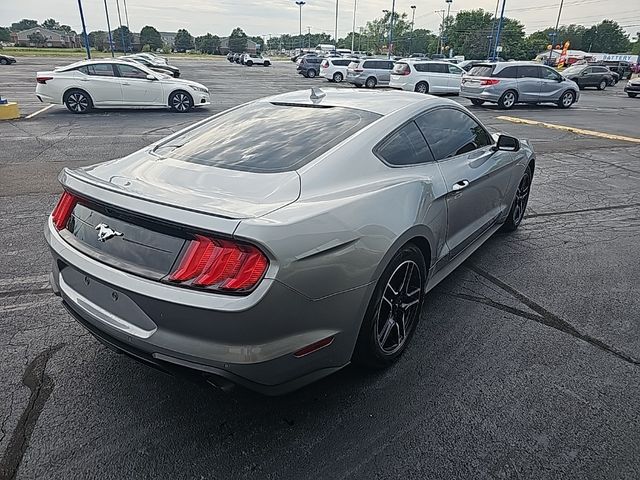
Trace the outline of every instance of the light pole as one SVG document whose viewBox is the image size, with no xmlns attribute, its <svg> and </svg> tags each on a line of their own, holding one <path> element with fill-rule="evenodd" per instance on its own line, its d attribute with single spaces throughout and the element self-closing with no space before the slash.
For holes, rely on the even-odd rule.
<svg viewBox="0 0 640 480">
<path fill-rule="evenodd" d="M 83 34 L 85 46 L 87 54 L 87 58 L 90 59 L 91 57 L 89 42 L 88 36 L 86 31 L 86 27 L 84 17 L 81 1 L 82 0 L 78 0 L 79 10 L 82 25 L 83 29 Z"/>
<path fill-rule="evenodd" d="M 413 41 L 414 25 L 415 17 L 416 5 L 411 5 L 412 13 L 411 32 L 410 42 L 409 47 L 409 55 L 413 54 L 412 53 L 412 45 Z"/>
<path fill-rule="evenodd" d="M 307 26 L 308 32 L 308 48 L 310 51 L 311 42 L 311 38 L 310 33 L 311 27 L 309 26 Z"/>
<path fill-rule="evenodd" d="M 353 20 L 352 29 L 352 40 L 351 49 L 352 53 L 353 53 L 355 46 L 355 30 L 356 18 L 357 0 L 354 0 Z"/>
<path fill-rule="evenodd" d="M 111 31 L 110 26 L 109 16 L 107 4 L 107 0 L 104 0 L 105 12 L 108 30 L 108 36 L 110 49 L 112 56 L 113 58 L 114 56 L 114 48 Z"/>
<path fill-rule="evenodd" d="M 116 0 L 117 11 L 118 15 L 121 37 L 123 53 L 126 51 L 125 35 L 124 34 L 121 17 L 119 6 L 119 0 Z"/>
<path fill-rule="evenodd" d="M 438 53 L 441 54 L 442 53 L 443 39 L 442 41 L 444 26 L 444 16 L 445 10 L 436 10 L 435 12 L 436 14 L 440 14 L 442 18 L 442 24 L 441 22 L 439 41 L 438 49 Z"/>
<path fill-rule="evenodd" d="M 334 51 L 337 47 L 338 41 L 338 16 L 339 0 L 336 0 L 335 17 L 335 31 L 334 38 L 335 42 Z"/>
<path fill-rule="evenodd" d="M 502 29 L 504 17 L 504 12 L 505 8 L 506 0 L 503 0 L 500 19 L 499 20 L 496 35 L 496 39 L 494 47 L 494 61 L 497 57 L 498 49 L 498 47 L 500 43 L 500 37 Z"/>
<path fill-rule="evenodd" d="M 492 29 L 491 34 L 489 38 L 489 45 L 488 49 L 487 58 L 489 60 L 491 60 L 492 48 L 493 41 L 496 25 L 498 10 L 500 2 L 500 0 L 496 0 L 496 6 L 492 24 Z"/>
<path fill-rule="evenodd" d="M 554 32 L 554 36 L 549 55 L 549 65 L 551 65 L 552 59 L 552 55 L 554 48 L 554 44 L 557 40 L 558 31 L 559 23 L 562 11 L 563 5 L 563 0 L 561 0 L 556 24 Z"/>
<path fill-rule="evenodd" d="M 299 7 L 299 43 L 300 53 L 302 53 L 303 44 L 302 42 L 301 15 L 302 7 L 307 2 L 301 1 L 303 0 L 299 0 L 295 2 Z"/>
<path fill-rule="evenodd" d="M 445 23 L 445 27 L 449 28 L 448 27 L 449 20 L 450 14 L 450 8 L 453 1 L 454 0 L 445 0 L 447 4 L 447 14 Z M 451 56 L 451 51 L 449 48 L 449 56 Z M 447 36 L 447 41 L 448 39 L 448 34 Z M 444 27 L 443 30 L 444 32 Z"/>
<path fill-rule="evenodd" d="M 395 6 L 395 0 L 392 0 L 392 6 L 390 24 L 389 38 L 388 53 L 388 57 L 390 60 L 393 46 L 393 30 L 394 26 Z"/>
</svg>

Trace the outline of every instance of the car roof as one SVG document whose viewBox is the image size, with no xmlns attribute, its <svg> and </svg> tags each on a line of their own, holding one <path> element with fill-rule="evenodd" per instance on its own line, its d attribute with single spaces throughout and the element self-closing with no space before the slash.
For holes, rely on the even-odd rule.
<svg viewBox="0 0 640 480">
<path fill-rule="evenodd" d="M 330 107 L 340 107 L 358 109 L 368 111 L 382 115 L 387 115 L 409 106 L 414 106 L 419 103 L 426 108 L 431 105 L 459 104 L 448 99 L 402 91 L 368 90 L 337 88 L 313 88 L 285 93 L 257 100 L 266 102 L 305 106 Z M 312 92 L 321 98 L 312 100 Z"/>
</svg>

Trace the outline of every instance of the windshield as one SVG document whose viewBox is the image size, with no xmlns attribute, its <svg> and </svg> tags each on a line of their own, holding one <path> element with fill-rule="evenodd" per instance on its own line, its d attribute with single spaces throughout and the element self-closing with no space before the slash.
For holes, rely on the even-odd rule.
<svg viewBox="0 0 640 480">
<path fill-rule="evenodd" d="M 361 110 L 339 107 L 325 107 L 281 105 L 264 102 L 251 104 L 238 108 L 220 116 L 200 127 L 155 148 L 154 153 L 162 157 L 168 157 L 189 162 L 241 171 L 272 173 L 295 170 L 319 156 L 379 118 L 379 114 Z M 300 138 L 297 134 L 301 130 L 314 133 Z"/>
</svg>

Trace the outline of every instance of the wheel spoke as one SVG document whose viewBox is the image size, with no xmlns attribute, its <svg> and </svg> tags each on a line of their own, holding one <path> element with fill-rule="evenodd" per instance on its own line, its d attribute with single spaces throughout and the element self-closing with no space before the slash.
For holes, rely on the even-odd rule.
<svg viewBox="0 0 640 480">
<path fill-rule="evenodd" d="M 378 336 L 380 345 L 383 349 L 385 345 L 393 328 L 396 324 L 392 317 L 388 318 L 383 327 L 382 332 L 381 331 Z"/>
</svg>

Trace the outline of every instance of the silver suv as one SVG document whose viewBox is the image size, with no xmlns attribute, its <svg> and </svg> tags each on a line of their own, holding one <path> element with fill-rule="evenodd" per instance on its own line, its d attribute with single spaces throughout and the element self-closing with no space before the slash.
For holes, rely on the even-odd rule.
<svg viewBox="0 0 640 480">
<path fill-rule="evenodd" d="M 346 80 L 357 87 L 365 86 L 368 88 L 373 88 L 377 86 L 385 86 L 389 84 L 391 71 L 394 67 L 394 61 L 385 59 L 364 59 L 350 63 L 347 69 L 347 75 Z"/>
<path fill-rule="evenodd" d="M 470 99 L 474 105 L 481 105 L 486 102 L 497 103 L 501 109 L 510 109 L 517 103 L 555 103 L 561 108 L 568 108 L 579 99 L 579 88 L 576 83 L 565 78 L 553 69 L 547 66 L 529 62 L 499 62 L 495 63 L 483 63 L 475 66 L 463 77 L 460 92 L 460 96 Z"/>
</svg>

